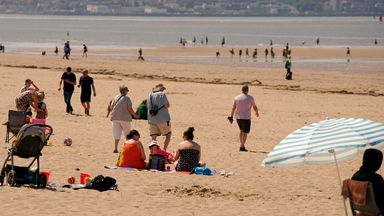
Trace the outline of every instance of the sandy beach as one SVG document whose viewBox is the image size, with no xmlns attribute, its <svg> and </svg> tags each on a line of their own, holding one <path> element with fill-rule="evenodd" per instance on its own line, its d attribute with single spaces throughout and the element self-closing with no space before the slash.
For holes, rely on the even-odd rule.
<svg viewBox="0 0 384 216">
<path fill-rule="evenodd" d="M 276 49 L 277 57 L 271 68 L 264 61 L 263 51 L 259 50 L 258 62 L 242 62 L 231 60 L 228 54 L 229 47 L 220 49 L 221 57 L 217 60 L 213 54 L 219 49 L 212 47 L 181 48 L 177 46 L 144 50 L 145 62 L 136 62 L 137 50 L 101 50 L 89 53 L 89 58 L 83 58 L 78 50 L 69 61 L 50 54 L 46 56 L 6 53 L 0 55 L 1 96 L 0 119 L 6 123 L 8 110 L 15 109 L 15 99 L 26 78 L 32 79 L 39 88 L 45 91 L 49 115 L 47 122 L 54 130 L 51 140 L 53 144 L 44 148 L 41 160 L 41 170 L 51 172 L 49 182 L 57 185 L 55 190 L 0 186 L 0 205 L 3 209 L 1 215 L 106 215 L 237 215 L 343 215 L 343 206 L 336 171 L 335 164 L 286 168 L 261 167 L 260 163 L 273 148 L 277 144 L 290 133 L 302 126 L 329 118 L 346 117 L 362 118 L 384 123 L 384 75 L 382 69 L 384 51 L 383 47 L 353 47 L 350 62 L 345 61 L 345 47 L 293 47 L 293 81 L 286 81 L 280 49 Z M 169 149 L 172 153 L 182 140 L 182 133 L 190 126 L 195 127 L 196 142 L 202 146 L 202 158 L 210 169 L 232 171 L 234 176 L 224 177 L 219 175 L 204 176 L 143 171 L 110 170 L 103 167 L 114 165 L 118 155 L 113 153 L 113 142 L 110 120 L 105 117 L 107 106 L 111 98 L 117 94 L 119 85 L 124 83 L 130 88 L 129 95 L 135 109 L 157 83 L 163 83 L 171 105 L 172 137 Z M 83 69 L 88 69 L 95 82 L 97 97 L 92 98 L 90 116 L 85 116 L 80 101 L 80 90 L 76 87 L 72 100 L 75 115 L 66 115 L 62 92 L 58 91 L 61 74 L 67 66 L 73 67 L 78 80 Z M 260 118 L 252 117 L 252 128 L 247 143 L 248 153 L 239 152 L 238 129 L 236 124 L 229 124 L 226 118 L 230 113 L 234 97 L 239 94 L 243 83 L 250 84 L 250 94 L 254 96 L 260 112 Z M 81 172 L 95 176 L 100 174 L 116 178 L 120 191 L 73 190 L 61 188 L 69 176 L 75 176 L 78 183 Z M 342 180 L 348 178 L 361 166 L 361 155 L 351 160 L 340 162 L 339 166 Z M 147 122 L 133 120 L 132 127 L 141 133 L 141 140 L 146 147 L 150 141 Z M 0 160 L 5 159 L 9 145 L 3 142 L 0 154 Z M 73 145 L 69 147 L 62 144 L 65 137 L 72 137 Z M 341 60 L 334 63 L 315 63 L 324 58 Z M 107 55 L 115 52 L 121 58 L 113 58 Z M 25 165 L 28 161 L 18 160 L 18 165 Z M 306 59 L 310 61 L 305 64 L 295 63 Z M 0 133 L 5 135 L 6 128 L 2 127 Z M 159 137 L 161 144 L 165 138 Z"/>
</svg>

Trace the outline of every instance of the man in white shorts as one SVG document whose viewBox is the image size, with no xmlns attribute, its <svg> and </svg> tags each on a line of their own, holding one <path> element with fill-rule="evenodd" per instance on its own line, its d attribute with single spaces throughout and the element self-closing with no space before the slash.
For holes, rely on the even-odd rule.
<svg viewBox="0 0 384 216">
<path fill-rule="evenodd" d="M 124 138 L 128 134 L 131 128 L 131 124 L 132 118 L 137 118 L 137 117 L 132 107 L 132 103 L 130 99 L 127 95 L 129 91 L 127 86 L 121 85 L 119 88 L 120 94 L 116 95 L 110 102 L 108 106 L 108 112 L 107 117 L 111 114 L 110 119 L 112 122 L 112 129 L 114 140 L 115 140 L 114 153 L 118 153 L 118 144 L 120 139 L 123 132 Z"/>
<path fill-rule="evenodd" d="M 148 116 L 149 130 L 152 140 L 156 140 L 158 136 L 162 135 L 166 137 L 164 143 L 163 149 L 166 150 L 170 141 L 171 137 L 171 130 L 170 115 L 168 110 L 170 106 L 169 102 L 166 95 L 163 91 L 166 89 L 163 84 L 159 83 L 152 90 L 152 91 L 148 97 L 147 102 Z"/>
</svg>

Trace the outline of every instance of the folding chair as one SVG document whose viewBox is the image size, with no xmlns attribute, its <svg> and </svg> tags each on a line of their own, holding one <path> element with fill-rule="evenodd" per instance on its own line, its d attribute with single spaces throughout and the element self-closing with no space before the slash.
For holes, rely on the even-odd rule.
<svg viewBox="0 0 384 216">
<path fill-rule="evenodd" d="M 17 135 L 21 128 L 26 122 L 25 120 L 26 116 L 25 112 L 19 111 L 9 110 L 8 115 L 8 120 L 6 123 L 7 130 L 6 135 L 5 142 L 7 142 L 8 143 L 11 139 Z M 12 133 L 12 135 L 10 138 L 9 133 Z"/>
<path fill-rule="evenodd" d="M 343 180 L 343 185 L 342 194 L 345 199 L 349 199 L 350 204 L 353 216 L 380 216 L 382 215 L 379 209 L 376 204 L 375 199 L 372 183 L 365 181 L 358 181 L 349 179 Z"/>
</svg>

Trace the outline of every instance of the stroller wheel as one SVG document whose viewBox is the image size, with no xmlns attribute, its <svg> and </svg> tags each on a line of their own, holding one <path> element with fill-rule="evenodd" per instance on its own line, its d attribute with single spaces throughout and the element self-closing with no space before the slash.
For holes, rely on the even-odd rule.
<svg viewBox="0 0 384 216">
<path fill-rule="evenodd" d="M 12 187 L 13 186 L 15 186 L 16 182 L 16 172 L 14 170 L 10 170 L 7 175 L 7 181 L 8 185 Z"/>
<path fill-rule="evenodd" d="M 39 174 L 37 182 L 37 187 L 41 188 L 45 188 L 47 183 L 47 179 L 45 175 L 43 174 Z"/>
</svg>

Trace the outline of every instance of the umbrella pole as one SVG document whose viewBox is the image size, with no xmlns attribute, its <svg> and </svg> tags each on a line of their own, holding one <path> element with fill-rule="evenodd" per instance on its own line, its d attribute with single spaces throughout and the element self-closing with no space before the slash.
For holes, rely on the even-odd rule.
<svg viewBox="0 0 384 216">
<path fill-rule="evenodd" d="M 329 150 L 329 153 L 332 153 L 334 158 L 335 163 L 338 176 L 338 178 L 341 191 L 342 189 L 342 184 L 339 170 L 337 161 L 336 156 L 335 150 L 333 149 Z M 346 203 L 345 202 L 344 198 L 342 196 L 343 206 L 344 204 L 345 215 L 348 216 Z"/>
</svg>

